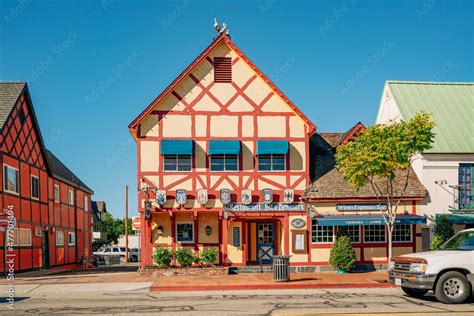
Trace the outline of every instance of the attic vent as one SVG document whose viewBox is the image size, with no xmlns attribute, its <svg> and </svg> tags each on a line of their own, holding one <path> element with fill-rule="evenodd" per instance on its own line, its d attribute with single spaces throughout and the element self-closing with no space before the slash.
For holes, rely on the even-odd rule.
<svg viewBox="0 0 474 316">
<path fill-rule="evenodd" d="M 231 58 L 227 57 L 215 57 L 214 60 L 214 81 L 217 83 L 231 83 L 232 79 L 232 71 Z"/>
</svg>

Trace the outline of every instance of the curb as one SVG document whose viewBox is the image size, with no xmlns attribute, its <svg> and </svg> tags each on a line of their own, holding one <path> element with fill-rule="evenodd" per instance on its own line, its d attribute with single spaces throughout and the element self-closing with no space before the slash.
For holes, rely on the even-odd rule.
<svg viewBox="0 0 474 316">
<path fill-rule="evenodd" d="M 338 283 L 340 284 L 267 284 L 245 285 L 227 285 L 193 286 L 162 286 L 152 285 L 150 288 L 150 292 L 170 291 L 201 291 L 224 290 L 261 290 L 284 289 L 329 289 L 352 288 L 394 288 L 397 286 L 387 283 L 348 283 L 344 284 Z"/>
</svg>

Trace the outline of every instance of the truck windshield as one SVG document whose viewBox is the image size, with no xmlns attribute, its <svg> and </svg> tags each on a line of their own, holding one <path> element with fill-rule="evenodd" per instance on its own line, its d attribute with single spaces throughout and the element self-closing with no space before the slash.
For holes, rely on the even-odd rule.
<svg viewBox="0 0 474 316">
<path fill-rule="evenodd" d="M 466 232 L 458 233 L 446 242 L 440 249 L 445 250 L 474 250 L 474 231 L 468 231 Z"/>
</svg>

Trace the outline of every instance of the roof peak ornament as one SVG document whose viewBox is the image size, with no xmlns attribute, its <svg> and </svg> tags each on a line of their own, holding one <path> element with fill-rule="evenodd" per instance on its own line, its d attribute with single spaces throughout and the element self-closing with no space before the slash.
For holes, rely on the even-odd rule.
<svg viewBox="0 0 474 316">
<path fill-rule="evenodd" d="M 214 26 L 213 24 L 214 29 L 218 32 L 213 38 L 215 41 L 220 35 L 224 34 L 228 37 L 231 38 L 228 27 L 226 23 L 222 23 L 222 28 L 218 23 L 216 18 L 214 18 Z"/>
</svg>

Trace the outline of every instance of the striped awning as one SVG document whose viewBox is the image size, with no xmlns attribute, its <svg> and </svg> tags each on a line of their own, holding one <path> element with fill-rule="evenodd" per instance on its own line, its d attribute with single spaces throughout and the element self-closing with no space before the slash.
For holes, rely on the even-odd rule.
<svg viewBox="0 0 474 316">
<path fill-rule="evenodd" d="M 209 155 L 228 154 L 239 155 L 241 152 L 241 145 L 239 140 L 210 140 L 209 143 Z"/>
<path fill-rule="evenodd" d="M 193 151 L 193 141 L 191 140 L 162 140 L 161 142 L 161 146 L 160 151 L 162 155 L 192 155 Z"/>
<path fill-rule="evenodd" d="M 289 149 L 289 145 L 287 140 L 258 140 L 257 143 L 257 155 L 279 154 L 287 154 Z"/>
</svg>

